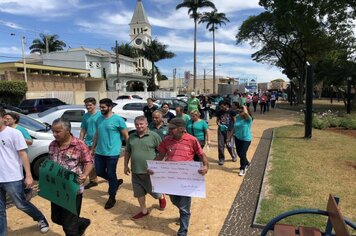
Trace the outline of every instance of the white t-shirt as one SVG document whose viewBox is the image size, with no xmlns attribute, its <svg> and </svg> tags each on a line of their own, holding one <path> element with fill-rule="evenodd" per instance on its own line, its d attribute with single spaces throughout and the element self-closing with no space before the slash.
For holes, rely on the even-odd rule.
<svg viewBox="0 0 356 236">
<path fill-rule="evenodd" d="M 0 132 L 0 183 L 5 182 L 9 182 L 18 181 L 23 179 L 23 172 L 22 161 L 18 153 L 18 151 L 26 149 L 27 145 L 24 138 L 22 134 L 19 130 L 10 127 L 6 127 L 3 131 Z"/>
</svg>

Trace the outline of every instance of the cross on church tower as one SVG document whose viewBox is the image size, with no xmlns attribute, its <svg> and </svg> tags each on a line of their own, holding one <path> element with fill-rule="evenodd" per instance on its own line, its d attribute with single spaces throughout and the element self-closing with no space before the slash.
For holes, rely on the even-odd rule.
<svg viewBox="0 0 356 236">
<path fill-rule="evenodd" d="M 142 0 L 137 0 L 136 6 L 135 9 L 133 16 L 129 25 L 130 27 L 130 35 L 133 47 L 141 49 L 143 48 L 143 43 L 144 41 L 147 45 L 148 44 L 150 43 L 152 39 L 151 34 L 151 26 L 145 13 L 145 11 L 143 5 Z M 146 59 L 140 56 L 137 60 L 137 67 L 139 71 L 142 71 L 142 69 L 147 69 L 145 70 L 150 71 L 152 68 L 151 62 Z"/>
</svg>

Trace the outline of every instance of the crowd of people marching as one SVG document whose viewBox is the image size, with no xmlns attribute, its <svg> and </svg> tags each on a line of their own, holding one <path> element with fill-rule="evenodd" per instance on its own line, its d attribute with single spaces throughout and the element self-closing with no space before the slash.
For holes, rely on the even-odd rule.
<svg viewBox="0 0 356 236">
<path fill-rule="evenodd" d="M 52 202 L 51 207 L 51 219 L 53 223 L 61 225 L 65 234 L 69 236 L 83 235 L 92 220 L 80 216 L 83 194 L 85 190 L 98 185 L 98 176 L 106 180 L 108 184 L 108 199 L 103 208 L 109 209 L 115 206 L 117 192 L 123 180 L 117 176 L 117 164 L 120 156 L 124 156 L 124 168 L 123 173 L 131 176 L 133 195 L 138 201 L 140 211 L 131 218 L 135 220 L 141 219 L 149 214 L 146 204 L 147 193 L 157 200 L 162 211 L 166 206 L 166 194 L 153 192 L 150 177 L 156 173 L 147 168 L 147 160 L 184 161 L 200 161 L 202 165 L 198 172 L 202 175 L 208 174 L 208 162 L 204 150 L 210 147 L 211 135 L 209 130 L 210 108 L 212 104 L 207 96 L 197 98 L 193 91 L 188 101 L 187 114 L 182 107 L 175 107 L 175 115 L 170 111 L 168 103 L 163 103 L 160 108 L 155 105 L 152 98 L 148 98 L 142 115 L 135 118 L 136 133 L 129 135 L 123 118 L 112 111 L 113 103 L 111 99 L 105 98 L 99 101 L 98 111 L 96 98 L 86 98 L 84 102 L 87 112 L 83 117 L 81 128 L 80 137 L 74 137 L 71 133 L 71 125 L 69 121 L 61 118 L 56 119 L 51 126 L 54 138 L 49 147 L 49 159 L 57 163 L 63 167 L 78 174 L 80 187 L 76 198 L 77 210 L 76 214 Z M 26 190 L 31 188 L 33 181 L 26 149 L 32 142 L 31 137 L 23 127 L 17 125 L 19 118 L 16 113 L 0 111 L 0 236 L 5 236 L 7 228 L 6 219 L 6 193 L 10 196 L 17 207 L 37 221 L 41 232 L 46 233 L 49 229 L 48 221 L 42 213 L 26 197 Z M 256 94 L 241 94 L 236 90 L 229 100 L 217 98 L 218 108 L 215 114 L 217 127 L 218 159 L 218 165 L 224 165 L 226 147 L 231 157 L 233 162 L 240 161 L 240 167 L 239 176 L 244 176 L 250 164 L 247 158 L 247 152 L 252 139 L 251 129 L 253 118 L 250 110 L 251 104 L 255 113 L 259 104 L 261 114 L 268 112 L 270 107 L 274 108 L 277 98 L 276 94 L 272 93 Z M 191 197 L 187 196 L 169 195 L 171 201 L 179 210 L 179 229 L 177 235 L 187 235 L 191 211 Z M 126 141 L 125 151 L 121 154 L 122 146 L 122 140 Z M 83 185 L 88 177 L 90 182 Z"/>
</svg>

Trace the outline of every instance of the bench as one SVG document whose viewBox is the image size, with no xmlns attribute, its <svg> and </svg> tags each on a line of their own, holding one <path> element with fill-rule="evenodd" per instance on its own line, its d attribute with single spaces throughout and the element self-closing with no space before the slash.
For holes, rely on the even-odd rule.
<svg viewBox="0 0 356 236">
<path fill-rule="evenodd" d="M 317 209 L 304 209 L 289 211 L 282 214 L 278 216 L 273 219 L 266 225 L 261 233 L 261 236 L 266 236 L 269 231 L 272 230 L 274 231 L 274 236 L 293 236 L 297 235 L 304 236 L 333 236 L 331 235 L 340 236 L 352 236 L 348 230 L 347 225 L 356 230 L 356 224 L 348 219 L 343 217 L 338 207 L 339 198 L 334 196 L 330 194 L 328 202 L 326 211 Z M 312 214 L 328 216 L 328 219 L 325 231 L 321 232 L 318 228 L 300 226 L 296 228 L 294 226 L 283 224 L 278 224 L 278 222 L 285 218 L 299 214 Z M 334 229 L 335 234 L 331 231 Z"/>
</svg>

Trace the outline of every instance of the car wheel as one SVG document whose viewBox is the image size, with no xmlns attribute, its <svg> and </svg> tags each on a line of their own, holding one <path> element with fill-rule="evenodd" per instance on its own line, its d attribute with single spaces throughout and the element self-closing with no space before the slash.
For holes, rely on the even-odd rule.
<svg viewBox="0 0 356 236">
<path fill-rule="evenodd" d="M 39 170 L 40 166 L 45 159 L 50 157 L 47 155 L 49 154 L 45 154 L 45 155 L 40 156 L 35 159 L 32 163 L 32 171 L 33 179 L 38 180 L 39 178 Z"/>
</svg>

